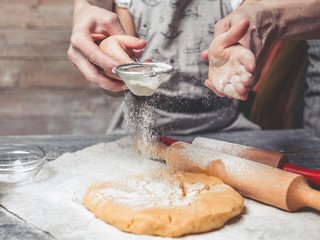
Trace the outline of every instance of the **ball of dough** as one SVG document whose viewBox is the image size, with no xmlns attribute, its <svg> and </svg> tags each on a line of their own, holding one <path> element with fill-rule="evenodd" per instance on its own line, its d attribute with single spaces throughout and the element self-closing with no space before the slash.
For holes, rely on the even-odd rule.
<svg viewBox="0 0 320 240">
<path fill-rule="evenodd" d="M 177 237 L 188 234 L 204 232 L 219 228 L 224 225 L 225 222 L 241 213 L 243 206 L 243 199 L 241 195 L 229 186 L 225 184 L 218 178 L 199 173 L 189 173 L 167 169 L 156 169 L 137 175 L 133 175 L 121 178 L 117 180 L 91 186 L 83 200 L 84 205 L 99 218 L 123 231 L 137 234 L 156 235 L 168 237 Z"/>
</svg>

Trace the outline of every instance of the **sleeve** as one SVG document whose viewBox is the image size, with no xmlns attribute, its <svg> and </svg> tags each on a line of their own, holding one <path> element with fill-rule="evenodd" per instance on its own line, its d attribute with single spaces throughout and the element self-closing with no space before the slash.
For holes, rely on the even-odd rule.
<svg viewBox="0 0 320 240">
<path fill-rule="evenodd" d="M 308 130 L 312 133 L 319 137 L 320 137 L 320 40 L 308 40 L 307 42 L 309 46 L 308 51 L 309 60 L 309 64 L 307 68 L 306 76 L 306 80 L 308 88 L 304 95 L 304 128 Z"/>
<path fill-rule="evenodd" d="M 245 0 L 231 0 L 232 11 L 233 10 L 234 10 L 240 6 L 244 1 Z"/>
<path fill-rule="evenodd" d="M 115 4 L 120 8 L 129 8 L 131 4 L 131 1 L 133 0 L 115 0 Z"/>
</svg>

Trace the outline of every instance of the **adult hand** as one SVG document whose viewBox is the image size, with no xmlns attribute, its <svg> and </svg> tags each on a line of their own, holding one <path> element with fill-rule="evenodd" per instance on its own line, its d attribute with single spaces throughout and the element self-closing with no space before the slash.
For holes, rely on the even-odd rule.
<svg viewBox="0 0 320 240">
<path fill-rule="evenodd" d="M 74 24 L 70 42 L 70 46 L 68 50 L 68 57 L 83 74 L 88 81 L 107 90 L 115 92 L 121 91 L 126 88 L 125 84 L 121 81 L 112 79 L 106 76 L 103 72 L 112 72 L 113 66 L 118 65 L 119 62 L 106 53 L 102 51 L 96 43 L 109 36 L 114 35 L 120 35 L 125 33 L 116 14 L 107 10 L 85 3 L 80 6 L 76 6 L 73 19 L 74 20 Z"/>
<path fill-rule="evenodd" d="M 273 12 L 267 5 L 267 1 L 261 2 L 248 4 L 241 6 L 224 18 L 217 22 L 214 32 L 214 39 L 223 34 L 227 32 L 234 26 L 240 22 L 240 21 L 245 19 L 249 21 L 249 26 L 246 33 L 237 43 L 252 51 L 256 59 L 256 63 L 255 70 L 253 74 L 252 86 L 257 82 L 260 76 L 261 71 L 264 60 L 266 56 L 271 45 L 276 41 L 277 35 L 277 21 L 276 17 L 278 12 Z M 208 61 L 208 52 L 207 50 L 202 53 L 203 59 Z"/>
</svg>

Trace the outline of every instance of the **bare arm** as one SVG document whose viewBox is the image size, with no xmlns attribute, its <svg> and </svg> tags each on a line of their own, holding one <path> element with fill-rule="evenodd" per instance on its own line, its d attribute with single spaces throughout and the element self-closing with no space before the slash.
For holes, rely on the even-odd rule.
<svg viewBox="0 0 320 240">
<path fill-rule="evenodd" d="M 121 8 L 116 5 L 115 4 L 114 9 L 115 13 L 117 14 L 122 25 L 124 29 L 127 34 L 132 36 L 136 36 L 134 21 L 133 21 L 132 17 L 129 12 L 128 9 L 124 8 Z"/>
</svg>

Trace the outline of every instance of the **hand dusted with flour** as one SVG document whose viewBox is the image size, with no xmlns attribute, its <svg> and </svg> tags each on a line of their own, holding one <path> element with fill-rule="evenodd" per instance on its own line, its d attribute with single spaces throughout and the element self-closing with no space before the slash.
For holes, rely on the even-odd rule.
<svg viewBox="0 0 320 240">
<path fill-rule="evenodd" d="M 90 210 L 99 218 L 123 231 L 139 234 L 156 235 L 168 237 L 178 237 L 186 234 L 204 232 L 219 228 L 228 220 L 238 215 L 242 211 L 243 205 L 243 199 L 240 194 L 217 178 L 208 176 L 204 174 L 187 173 L 168 169 L 157 169 L 137 175 L 132 175 L 128 177 L 122 178 L 117 181 L 92 185 L 88 191 L 83 201 L 84 205 Z"/>
<path fill-rule="evenodd" d="M 207 52 L 203 52 L 202 57 L 210 62 L 208 78 L 205 82 L 205 85 L 212 90 L 220 97 L 227 97 L 245 100 L 247 100 L 248 92 L 252 86 L 253 75 L 255 68 L 255 58 L 252 52 L 237 42 L 245 35 L 249 26 L 249 22 L 246 20 L 242 20 L 227 32 L 219 36 L 212 41 Z"/>
</svg>

